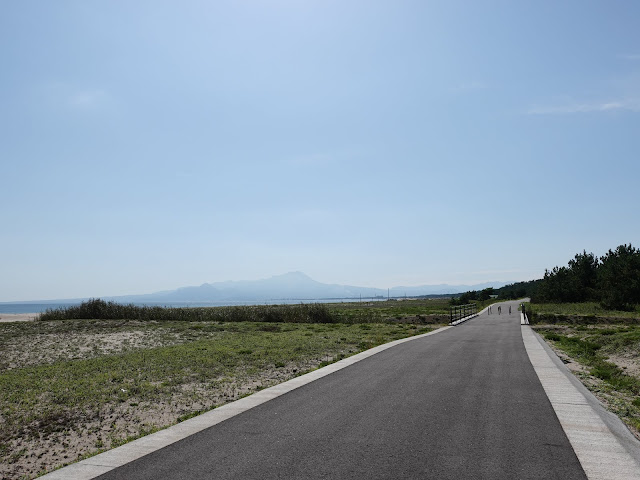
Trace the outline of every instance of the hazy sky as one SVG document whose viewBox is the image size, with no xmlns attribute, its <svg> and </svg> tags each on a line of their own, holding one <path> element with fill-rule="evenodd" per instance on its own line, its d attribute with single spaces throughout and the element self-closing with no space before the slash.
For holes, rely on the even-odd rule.
<svg viewBox="0 0 640 480">
<path fill-rule="evenodd" d="M 403 1 L 304 1 L 17 1 L 1 2 L 0 17 L 0 301 L 135 294 L 215 281 L 257 279 L 299 269 L 318 281 L 385 288 L 396 285 L 528 280 L 541 277 L 545 269 L 564 264 L 582 249 L 600 255 L 622 243 L 640 244 L 640 1 Z"/>
</svg>

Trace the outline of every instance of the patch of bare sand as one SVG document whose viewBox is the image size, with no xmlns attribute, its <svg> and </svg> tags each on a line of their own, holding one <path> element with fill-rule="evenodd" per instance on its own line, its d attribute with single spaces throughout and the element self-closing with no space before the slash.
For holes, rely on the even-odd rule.
<svg viewBox="0 0 640 480">
<path fill-rule="evenodd" d="M 38 313 L 24 313 L 18 314 L 4 313 L 0 313 L 0 322 L 13 322 L 32 321 L 36 319 L 39 315 Z"/>
<path fill-rule="evenodd" d="M 4 348 L 5 352 L 0 360 L 0 370 L 7 370 L 29 366 L 47 364 L 62 360 L 76 360 L 126 352 L 131 350 L 175 345 L 189 340 L 162 328 L 154 330 L 139 330 L 115 332 L 104 332 L 99 335 L 70 332 L 60 333 L 44 333 L 29 336 L 27 342 L 23 336 L 8 341 Z"/>
<path fill-rule="evenodd" d="M 626 374 L 640 378 L 640 358 L 637 353 L 630 353 L 619 355 L 609 355 L 609 361 L 615 364 L 622 369 L 623 369 Z"/>
</svg>

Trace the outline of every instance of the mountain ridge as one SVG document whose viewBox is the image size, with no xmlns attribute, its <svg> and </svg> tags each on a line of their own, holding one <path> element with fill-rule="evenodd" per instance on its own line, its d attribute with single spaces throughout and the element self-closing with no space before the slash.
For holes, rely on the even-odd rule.
<svg viewBox="0 0 640 480">
<path fill-rule="evenodd" d="M 248 301 L 271 300 L 307 300 L 338 299 L 365 297 L 390 297 L 450 294 L 461 293 L 471 290 L 479 290 L 490 287 L 498 288 L 507 284 L 506 282 L 489 282 L 473 285 L 450 285 L 446 284 L 413 286 L 399 286 L 386 289 L 337 284 L 329 284 L 318 282 L 302 272 L 296 271 L 257 280 L 247 280 L 206 283 L 196 286 L 187 286 L 172 290 L 141 295 L 130 295 L 107 298 L 116 301 L 142 302 L 146 301 L 159 302 Z"/>
<path fill-rule="evenodd" d="M 265 279 L 215 282 L 143 294 L 111 296 L 102 296 L 98 298 L 123 303 L 163 303 L 230 302 L 245 301 L 249 302 L 283 300 L 308 300 L 351 299 L 389 296 L 393 298 L 408 296 L 437 295 L 445 295 L 461 293 L 471 290 L 481 290 L 489 287 L 498 288 L 507 284 L 507 282 L 488 282 L 472 285 L 452 285 L 446 284 L 411 286 L 398 286 L 387 289 L 337 284 L 328 284 L 316 281 L 302 272 L 296 271 L 273 276 Z M 69 303 L 83 301 L 89 298 L 75 298 L 71 299 L 36 300 L 17 302 L 0 302 L 1 303 Z"/>
</svg>

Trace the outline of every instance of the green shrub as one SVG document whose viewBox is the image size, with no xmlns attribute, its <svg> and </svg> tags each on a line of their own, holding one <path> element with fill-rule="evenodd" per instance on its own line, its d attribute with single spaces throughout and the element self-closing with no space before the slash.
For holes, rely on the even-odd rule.
<svg viewBox="0 0 640 480">
<path fill-rule="evenodd" d="M 330 311 L 325 305 L 317 304 L 283 305 L 266 305 L 199 308 L 174 308 L 170 307 L 123 305 L 112 301 L 105 301 L 101 299 L 91 299 L 75 306 L 49 309 L 40 315 L 39 319 L 45 321 L 52 320 L 85 319 L 121 320 L 162 321 L 166 320 L 175 321 L 259 322 L 280 323 L 333 323 L 338 321 L 337 316 Z M 197 329 L 201 327 L 195 326 L 191 328 Z"/>
</svg>

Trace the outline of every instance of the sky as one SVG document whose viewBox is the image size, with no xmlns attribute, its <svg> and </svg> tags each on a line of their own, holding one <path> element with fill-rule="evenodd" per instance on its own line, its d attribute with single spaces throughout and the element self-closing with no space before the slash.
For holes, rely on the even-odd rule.
<svg viewBox="0 0 640 480">
<path fill-rule="evenodd" d="M 377 287 L 533 280 L 585 250 L 599 255 L 624 243 L 640 245 L 640 1 L 623 1 L 295 0 L 143 1 L 39 1 L 1 2 L 0 24 L 0 301 L 92 297 L 147 293 L 209 282 L 259 279 L 298 270 L 321 282 Z"/>
</svg>

